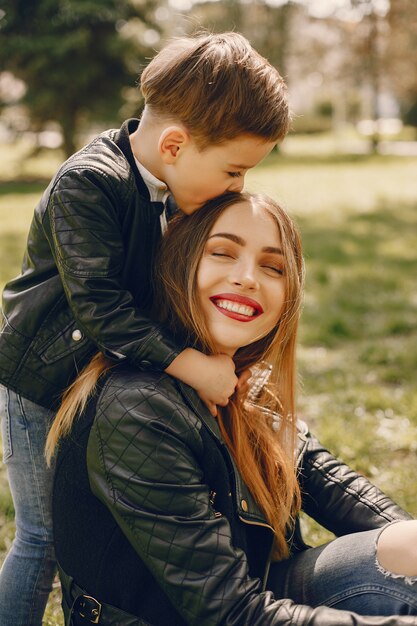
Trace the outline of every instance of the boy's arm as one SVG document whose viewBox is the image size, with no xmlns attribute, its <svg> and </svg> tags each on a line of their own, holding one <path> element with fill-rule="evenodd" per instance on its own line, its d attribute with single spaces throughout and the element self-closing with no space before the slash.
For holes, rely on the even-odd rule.
<svg viewBox="0 0 417 626">
<path fill-rule="evenodd" d="M 128 202 L 128 187 L 109 172 L 107 178 L 103 172 L 85 168 L 68 172 L 57 181 L 51 194 L 43 220 L 43 227 L 52 251 L 69 305 L 81 331 L 104 353 L 114 358 L 127 359 L 133 364 L 145 368 L 165 369 L 181 350 L 162 327 L 153 322 L 139 310 L 132 295 L 121 283 L 121 278 L 126 256 L 122 232 L 121 206 Z M 148 225 L 144 217 L 144 229 Z"/>
<path fill-rule="evenodd" d="M 43 221 L 43 227 L 49 242 L 71 310 L 81 329 L 96 345 L 99 350 L 113 358 L 126 359 L 133 365 L 160 370 L 169 369 L 168 373 L 195 388 L 215 415 L 215 404 L 226 404 L 237 383 L 232 359 L 224 356 L 208 357 L 194 350 L 181 351 L 183 347 L 176 344 L 162 326 L 156 324 L 138 309 L 132 294 L 122 286 L 120 277 L 125 261 L 125 245 L 122 235 L 121 205 L 128 202 L 126 185 L 114 182 L 114 177 L 87 168 L 82 171 L 78 170 L 69 171 L 57 181 L 50 197 Z M 143 227 L 147 227 L 145 217 Z"/>
<path fill-rule="evenodd" d="M 221 354 L 208 356 L 191 348 L 187 348 L 179 354 L 165 370 L 169 374 L 182 381 L 194 388 L 208 407 L 214 417 L 217 413 L 217 409 L 216 405 L 226 406 L 230 397 L 234 392 L 238 382 L 235 372 L 235 368 L 233 360 L 229 356 Z"/>
</svg>

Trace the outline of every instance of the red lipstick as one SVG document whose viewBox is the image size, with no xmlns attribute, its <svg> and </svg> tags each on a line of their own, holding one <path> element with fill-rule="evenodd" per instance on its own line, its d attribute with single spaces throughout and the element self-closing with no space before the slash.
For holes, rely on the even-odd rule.
<svg viewBox="0 0 417 626">
<path fill-rule="evenodd" d="M 224 293 L 220 294 L 217 294 L 209 298 L 218 311 L 224 315 L 238 321 L 248 322 L 253 320 L 263 313 L 263 308 L 258 302 L 249 297 L 234 293 Z M 218 303 L 222 301 L 232 302 L 245 307 L 249 307 L 253 310 L 251 315 L 246 312 L 233 311 L 218 305 Z"/>
</svg>

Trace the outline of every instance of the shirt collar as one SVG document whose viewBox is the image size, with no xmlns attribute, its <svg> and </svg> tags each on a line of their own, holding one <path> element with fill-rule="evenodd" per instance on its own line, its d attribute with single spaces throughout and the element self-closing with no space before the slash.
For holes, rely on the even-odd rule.
<svg viewBox="0 0 417 626">
<path fill-rule="evenodd" d="M 150 197 L 151 202 L 162 202 L 164 205 L 170 193 L 170 192 L 166 184 L 162 181 L 157 178 L 146 168 L 138 161 L 135 156 L 135 162 L 140 173 L 149 191 Z"/>
</svg>

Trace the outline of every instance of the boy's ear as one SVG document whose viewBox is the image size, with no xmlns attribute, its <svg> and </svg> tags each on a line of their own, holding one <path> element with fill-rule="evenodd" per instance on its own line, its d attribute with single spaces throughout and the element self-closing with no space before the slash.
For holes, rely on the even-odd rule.
<svg viewBox="0 0 417 626">
<path fill-rule="evenodd" d="M 180 126 L 170 126 L 163 130 L 160 136 L 158 144 L 158 150 L 161 157 L 165 164 L 171 164 L 175 163 L 180 153 L 189 142 L 190 138 L 189 134 Z"/>
</svg>

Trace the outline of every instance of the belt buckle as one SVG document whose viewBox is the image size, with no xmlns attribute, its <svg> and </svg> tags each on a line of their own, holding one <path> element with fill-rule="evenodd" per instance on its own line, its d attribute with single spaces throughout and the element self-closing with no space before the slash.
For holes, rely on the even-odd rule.
<svg viewBox="0 0 417 626">
<path fill-rule="evenodd" d="M 90 596 L 86 595 L 80 595 L 76 600 L 74 608 L 77 610 L 79 615 L 83 618 L 89 620 L 93 624 L 98 624 L 100 618 L 102 606 L 96 599 Z"/>
</svg>

